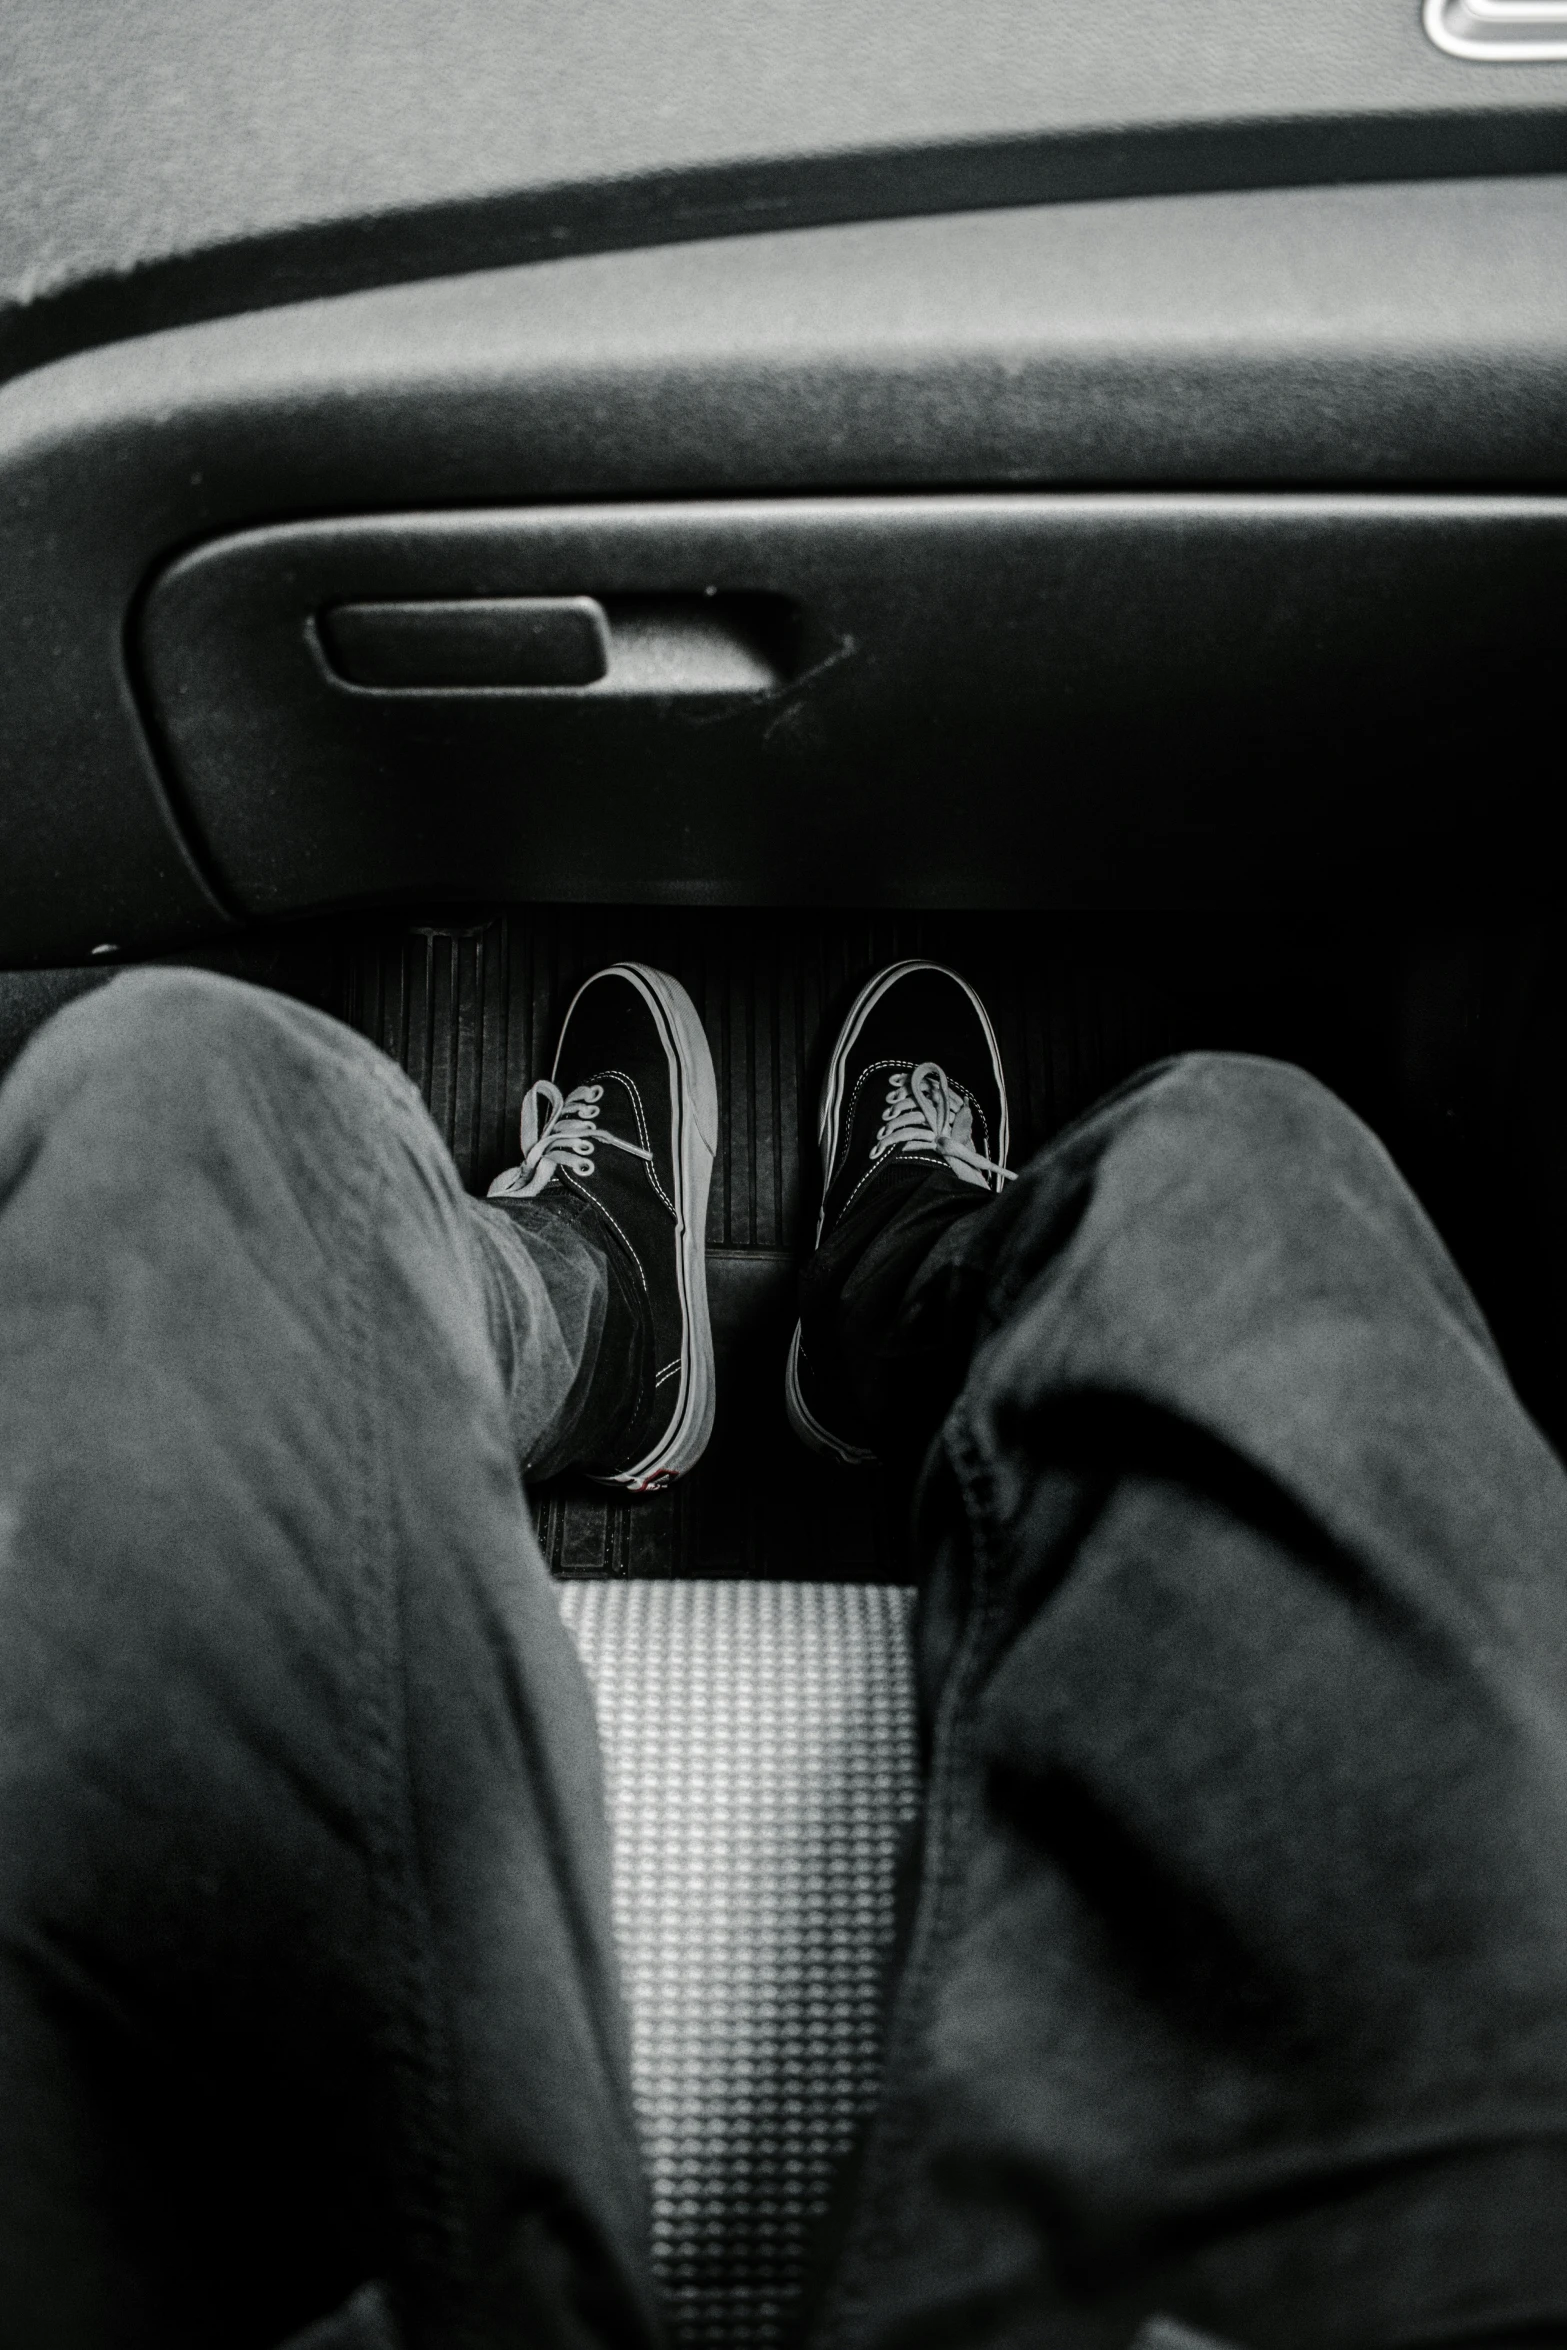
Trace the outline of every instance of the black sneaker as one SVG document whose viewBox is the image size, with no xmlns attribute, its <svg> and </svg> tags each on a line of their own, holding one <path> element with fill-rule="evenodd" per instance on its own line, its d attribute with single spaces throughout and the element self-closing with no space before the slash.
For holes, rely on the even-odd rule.
<svg viewBox="0 0 1567 2350">
<path fill-rule="evenodd" d="M 706 1211 L 717 1136 L 717 1094 L 712 1057 L 699 1016 L 684 989 L 670 975 L 637 963 L 620 963 L 595 973 L 574 996 L 562 1027 L 551 1078 L 531 1086 L 522 1110 L 522 1162 L 491 1184 L 489 1197 L 520 1202 L 555 1188 L 560 1210 L 593 1231 L 627 1271 L 629 1284 L 645 1305 L 651 1350 L 643 1394 L 631 1401 L 623 1463 L 590 1470 L 601 1481 L 643 1491 L 668 1482 L 695 1464 L 709 1439 L 714 1413 L 713 1356 L 705 1270 Z"/>
<path fill-rule="evenodd" d="M 966 981 L 942 965 L 909 959 L 882 971 L 861 990 L 844 1023 L 826 1072 L 818 1121 L 824 1192 L 814 1240 L 818 1250 L 864 1193 L 887 1170 L 911 1163 L 945 1169 L 955 1183 L 994 1193 L 1008 1180 L 1009 1114 L 999 1047 L 982 1002 Z M 797 1323 L 785 1373 L 786 1408 L 791 1425 L 805 1443 L 849 1466 L 871 1462 L 877 1456 L 844 1430 L 850 1416 L 834 1392 L 829 1366 L 812 1363 Z"/>
</svg>

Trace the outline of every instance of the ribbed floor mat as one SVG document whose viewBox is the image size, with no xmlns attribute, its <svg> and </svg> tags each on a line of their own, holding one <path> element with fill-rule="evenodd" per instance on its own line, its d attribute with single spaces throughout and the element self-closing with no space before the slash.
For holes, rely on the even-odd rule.
<svg viewBox="0 0 1567 2350">
<path fill-rule="evenodd" d="M 702 1012 L 717 1062 L 722 1137 L 708 1223 L 719 1402 L 713 1446 L 696 1473 L 666 1494 L 635 1502 L 567 1485 L 534 1496 L 539 1530 L 554 1572 L 562 1576 L 750 1575 L 895 1580 L 903 1573 L 898 1535 L 874 1474 L 845 1473 L 807 1456 L 785 1428 L 781 1368 L 792 1318 L 795 1258 L 815 1208 L 814 1114 L 822 1061 L 853 991 L 878 965 L 912 952 L 957 964 L 985 994 L 1003 1046 L 1013 1104 L 1014 1164 L 1122 1077 L 1157 1055 L 1192 1043 L 1248 1046 L 1306 1060 L 1355 1101 L 1369 1096 L 1386 1026 L 1387 979 L 1372 950 L 1351 954 L 1337 937 L 1217 933 L 1210 924 L 1020 917 L 548 908 L 442 925 L 381 922 L 334 928 L 320 996 L 404 1064 L 422 1088 L 467 1183 L 479 1190 L 514 1156 L 521 1094 L 549 1066 L 557 1027 L 576 985 L 602 962 L 629 957 L 655 962 L 679 975 Z"/>
<path fill-rule="evenodd" d="M 598 1700 L 615 1849 L 615 1909 L 631 2018 L 635 2089 L 652 2191 L 655 2266 L 678 2350 L 770 2350 L 787 2318 L 835 2173 L 874 2097 L 879 2072 L 881 1981 L 892 1931 L 895 1853 L 917 1797 L 905 1592 L 886 1587 L 755 1581 L 568 1583 L 560 1595 Z"/>
</svg>

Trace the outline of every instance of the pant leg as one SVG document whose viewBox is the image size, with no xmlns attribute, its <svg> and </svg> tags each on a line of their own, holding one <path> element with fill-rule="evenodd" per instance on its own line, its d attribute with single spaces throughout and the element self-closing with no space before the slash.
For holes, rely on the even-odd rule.
<svg viewBox="0 0 1567 2350">
<path fill-rule="evenodd" d="M 13 2350 L 274 2344 L 380 2279 L 384 2309 L 408 2344 L 640 2344 L 650 2337 L 643 2203 L 611 1942 L 598 1751 L 589 1697 L 528 1525 L 516 1456 L 551 1435 L 592 1334 L 594 1270 L 585 1258 L 529 1285 L 516 1244 L 470 1204 L 411 1086 L 360 1039 L 299 1005 L 196 973 L 134 973 L 60 1015 L 29 1048 L 0 1099 L 0 2337 Z"/>
<path fill-rule="evenodd" d="M 513 1442 L 523 1477 L 535 1482 L 611 1454 L 649 1378 L 647 1321 L 627 1270 L 611 1258 L 588 1224 L 551 1193 L 532 1199 L 464 1203 L 468 1234 L 485 1298 L 487 1326 L 508 1401 Z"/>
<path fill-rule="evenodd" d="M 920 1665 L 930 1763 L 922 1884 L 893 2005 L 887 2088 L 818 2339 L 821 2345 L 1121 2346 L 1158 2312 L 1260 2350 L 1567 2337 L 1567 1478 L 1514 1396 L 1476 1310 L 1425 1217 L 1374 1138 L 1309 1078 L 1269 1063 L 1205 1056 L 1161 1069 L 1091 1114 L 980 1214 L 930 1219 L 928 1187 L 889 1209 L 817 1310 L 855 1343 L 871 1400 L 935 1392 L 943 1329 L 956 1386 L 919 1494 Z"/>
</svg>

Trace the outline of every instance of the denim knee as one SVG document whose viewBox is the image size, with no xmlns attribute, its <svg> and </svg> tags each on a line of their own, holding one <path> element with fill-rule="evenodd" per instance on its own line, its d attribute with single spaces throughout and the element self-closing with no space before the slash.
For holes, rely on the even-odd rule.
<svg viewBox="0 0 1567 2350">
<path fill-rule="evenodd" d="M 1196 1050 L 1148 1067 L 1093 1107 L 1061 1141 L 1086 1130 L 1119 1129 L 1154 1108 L 1171 1120 L 1169 1146 L 1203 1154 L 1223 1138 L 1227 1151 L 1251 1149 L 1266 1157 L 1282 1142 L 1294 1150 L 1367 1150 L 1391 1172 L 1391 1161 L 1376 1135 L 1331 1089 L 1298 1065 L 1263 1056 L 1230 1051 Z"/>
<path fill-rule="evenodd" d="M 167 1178 L 175 1164 L 197 1177 L 307 1138 L 318 1169 L 363 1157 L 363 1110 L 371 1103 L 414 1133 L 428 1125 L 419 1097 L 404 1075 L 364 1040 L 319 1011 L 245 982 L 188 967 L 133 970 L 63 1008 L 31 1039 L 0 1095 L 0 1187 L 5 1187 L 51 1135 L 73 1151 L 114 1155 L 104 1174 L 120 1185 Z"/>
<path fill-rule="evenodd" d="M 1006 1199 L 1008 1238 L 1034 1256 L 1040 1244 L 1061 1246 L 1092 1199 L 1096 1216 L 1131 1225 L 1147 1215 L 1170 1216 L 1184 1200 L 1192 1212 L 1272 1198 L 1282 1218 L 1303 1209 L 1308 1191 L 1320 1195 L 1324 1183 L 1423 1224 L 1424 1217 L 1383 1143 L 1345 1103 L 1318 1079 L 1294 1064 L 1241 1053 L 1199 1050 L 1150 1066 L 1110 1093 L 1036 1155 Z"/>
</svg>

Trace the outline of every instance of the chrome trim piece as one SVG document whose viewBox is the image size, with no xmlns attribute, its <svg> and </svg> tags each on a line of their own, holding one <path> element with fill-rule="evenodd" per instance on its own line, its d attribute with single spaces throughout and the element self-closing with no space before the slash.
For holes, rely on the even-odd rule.
<svg viewBox="0 0 1567 2350">
<path fill-rule="evenodd" d="M 1567 0 L 1424 0 L 1423 23 L 1429 38 L 1447 54 L 1470 61 L 1513 63 L 1567 61 Z"/>
</svg>

